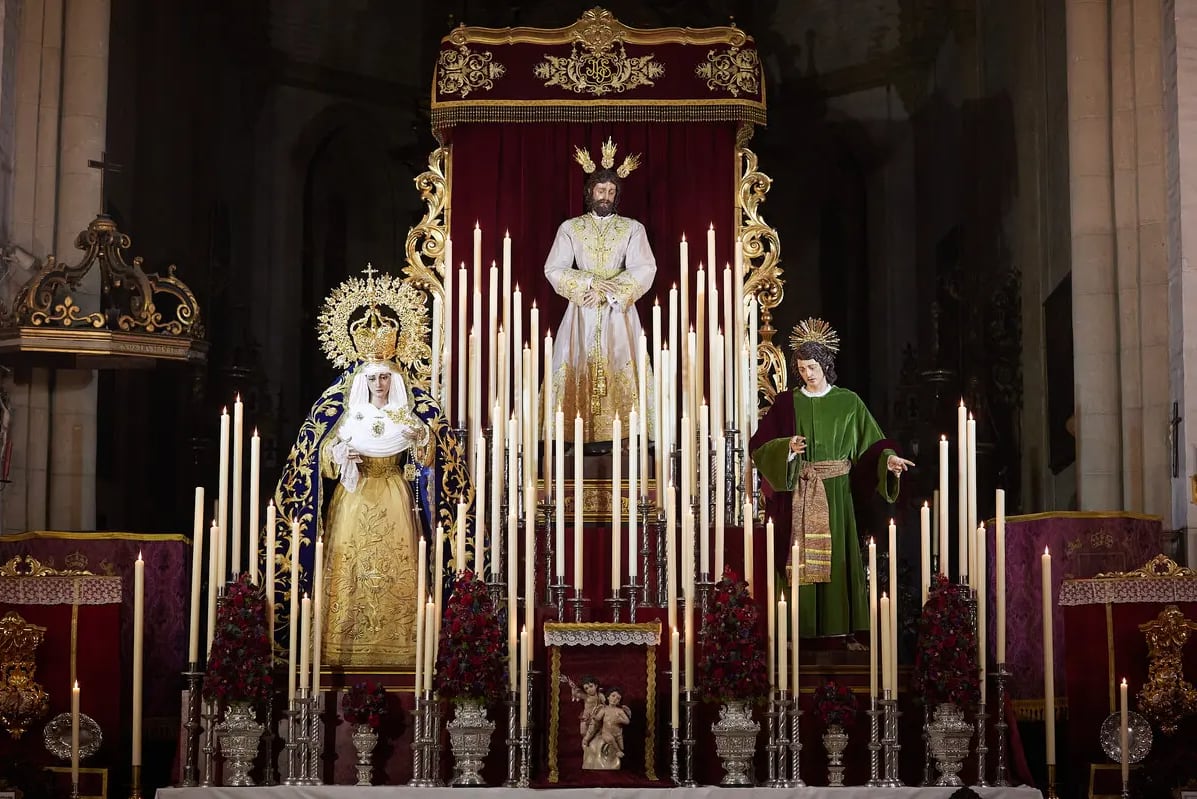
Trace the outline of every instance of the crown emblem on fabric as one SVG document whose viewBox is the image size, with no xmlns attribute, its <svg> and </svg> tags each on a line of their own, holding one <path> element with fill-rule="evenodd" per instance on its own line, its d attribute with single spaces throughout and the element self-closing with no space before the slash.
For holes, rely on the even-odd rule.
<svg viewBox="0 0 1197 799">
<path fill-rule="evenodd" d="M 824 347 L 832 353 L 838 353 L 840 342 L 837 333 L 828 323 L 821 319 L 811 317 L 801 321 L 793 328 L 790 338 L 791 349 L 796 350 L 804 344 L 811 343 L 818 344 Z"/>
<path fill-rule="evenodd" d="M 601 164 L 604 169 L 611 169 L 614 165 L 617 146 L 610 136 L 601 146 Z M 589 152 L 580 146 L 575 146 L 574 158 L 582 167 L 585 173 L 590 174 L 595 172 L 596 166 Z M 626 156 L 623 162 L 615 171 L 620 178 L 625 178 L 640 165 L 639 154 L 633 154 Z"/>
</svg>

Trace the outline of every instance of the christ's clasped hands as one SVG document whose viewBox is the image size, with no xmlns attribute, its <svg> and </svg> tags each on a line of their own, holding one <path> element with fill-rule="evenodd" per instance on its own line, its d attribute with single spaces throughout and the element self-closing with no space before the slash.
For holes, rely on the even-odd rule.
<svg viewBox="0 0 1197 799">
<path fill-rule="evenodd" d="M 582 307 L 592 308 L 596 308 L 607 302 L 608 297 L 617 293 L 618 289 L 618 284 L 612 280 L 594 280 L 590 288 L 583 292 L 581 300 Z"/>
</svg>

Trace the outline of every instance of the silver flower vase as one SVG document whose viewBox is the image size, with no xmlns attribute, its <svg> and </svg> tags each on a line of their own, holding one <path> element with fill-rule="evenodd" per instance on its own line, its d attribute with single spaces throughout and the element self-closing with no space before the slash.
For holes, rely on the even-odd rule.
<svg viewBox="0 0 1197 799">
<path fill-rule="evenodd" d="M 842 757 L 848 743 L 848 735 L 842 726 L 837 724 L 828 725 L 827 730 L 822 737 L 823 744 L 827 752 L 828 758 L 828 778 L 830 787 L 843 787 L 845 770 Z"/>
<path fill-rule="evenodd" d="M 251 703 L 244 701 L 232 701 L 227 708 L 224 719 L 216 725 L 215 730 L 225 765 L 224 785 L 240 787 L 256 785 L 249 774 L 258 753 L 264 726 L 256 721 Z"/>
<path fill-rule="evenodd" d="M 725 774 L 721 785 L 752 785 L 753 781 L 749 775 L 749 771 L 755 752 L 760 725 L 752 719 L 752 709 L 749 702 L 734 700 L 721 705 L 719 720 L 711 726 L 715 739 L 717 756 L 721 759 Z"/>
<path fill-rule="evenodd" d="M 452 786 L 485 786 L 485 782 L 479 773 L 490 748 L 491 739 L 496 726 L 494 721 L 487 719 L 484 701 L 476 698 L 467 698 L 456 701 L 454 718 L 447 725 L 451 749 L 455 759 L 455 775 L 452 781 Z"/>
<path fill-rule="evenodd" d="M 351 740 L 357 754 L 355 767 L 357 774 L 356 786 L 368 786 L 372 784 L 372 777 L 373 767 L 372 762 L 374 749 L 378 741 L 378 735 L 374 728 L 368 724 L 356 724 L 351 734 Z"/>
<path fill-rule="evenodd" d="M 963 710 L 954 703 L 941 703 L 935 707 L 932 720 L 928 725 L 929 747 L 941 776 L 935 782 L 935 786 L 958 787 L 964 784 L 958 775 L 969 752 L 973 729 L 964 717 Z"/>
</svg>

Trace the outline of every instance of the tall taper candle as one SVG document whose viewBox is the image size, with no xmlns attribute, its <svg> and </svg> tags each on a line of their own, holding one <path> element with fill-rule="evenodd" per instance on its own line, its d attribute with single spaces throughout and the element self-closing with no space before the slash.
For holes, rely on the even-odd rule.
<svg viewBox="0 0 1197 799">
<path fill-rule="evenodd" d="M 579 413 L 575 418 L 574 425 L 573 469 L 573 570 L 574 574 L 573 581 L 576 596 L 583 597 L 583 564 L 584 560 L 583 543 L 583 463 L 584 431 L 582 418 Z"/>
<path fill-rule="evenodd" d="M 622 505 L 621 500 L 621 473 L 622 439 L 621 422 L 617 411 L 611 420 L 612 446 L 611 521 L 611 590 L 613 598 L 619 596 L 622 575 L 621 534 Z"/>
<path fill-rule="evenodd" d="M 528 682 L 529 664 L 532 658 L 528 655 L 530 644 L 528 630 L 526 626 L 520 631 L 519 682 L 519 697 L 520 729 L 523 734 L 527 734 L 529 709 Z"/>
<path fill-rule="evenodd" d="M 700 262 L 695 273 L 695 309 L 694 313 L 695 329 L 691 392 L 692 401 L 696 407 L 700 397 L 706 397 L 705 385 L 706 347 L 706 308 L 707 304 L 706 289 L 706 272 Z M 706 526 L 700 526 L 703 530 Z"/>
<path fill-rule="evenodd" d="M 997 488 L 996 495 L 995 571 L 996 639 L 996 654 L 998 663 L 1006 663 L 1006 602 L 1005 551 L 1005 491 Z"/>
<path fill-rule="evenodd" d="M 555 485 L 553 495 L 557 503 L 555 517 L 556 528 L 555 547 L 555 569 L 557 582 L 563 582 L 565 569 L 565 529 L 566 523 L 564 485 L 564 414 L 559 408 L 549 418 L 555 431 L 555 452 L 553 481 Z M 546 467 L 545 484 L 549 484 L 550 476 Z M 546 378 L 546 384 L 551 382 Z"/>
<path fill-rule="evenodd" d="M 226 570 L 229 562 L 227 558 L 228 512 L 230 425 L 230 420 L 227 408 L 223 408 L 220 423 L 219 455 L 217 524 L 220 534 L 219 538 L 213 539 L 212 544 L 217 555 L 218 570 L 217 574 L 218 584 L 223 585 L 226 579 Z"/>
<path fill-rule="evenodd" d="M 320 674 L 322 663 L 321 651 L 323 627 L 323 612 L 325 605 L 323 593 L 324 545 L 322 540 L 317 539 L 314 548 L 313 575 L 312 630 L 312 681 L 311 685 L 313 693 L 318 693 L 320 689 Z"/>
<path fill-rule="evenodd" d="M 874 540 L 871 536 L 868 543 L 868 572 L 869 614 L 870 618 L 869 631 L 870 642 L 869 651 L 870 699 L 878 699 L 878 673 L 879 669 L 878 654 L 879 633 L 878 628 L 878 614 L 879 602 L 878 598 L 876 545 Z"/>
<path fill-rule="evenodd" d="M 200 614 L 200 595 L 202 584 L 203 542 L 204 488 L 198 485 L 195 489 L 195 496 L 193 516 L 193 534 L 191 583 L 188 663 L 198 663 L 198 657 Z"/>
<path fill-rule="evenodd" d="M 788 665 L 789 661 L 787 625 L 789 621 L 788 604 L 783 595 L 777 601 L 776 609 L 777 631 L 777 648 L 776 652 L 777 664 L 777 686 L 782 690 L 788 689 L 789 683 Z"/>
<path fill-rule="evenodd" d="M 301 533 L 299 521 L 293 521 L 291 525 L 291 536 L 289 553 L 290 561 L 290 582 L 289 586 L 290 596 L 288 626 L 289 630 L 288 639 L 288 701 L 295 699 L 296 683 L 296 660 L 298 648 L 299 604 L 300 591 L 299 586 L 299 567 L 301 540 Z"/>
<path fill-rule="evenodd" d="M 501 507 L 503 487 L 504 423 L 499 403 L 496 399 L 492 404 L 491 427 L 492 432 L 491 455 L 490 521 L 489 528 L 491 552 L 490 566 L 491 572 L 491 580 L 497 582 L 503 578 L 499 566 L 502 562 Z M 493 371 L 493 361 L 489 367 Z"/>
<path fill-rule="evenodd" d="M 675 283 L 669 291 L 669 317 L 667 321 L 668 327 L 668 346 L 671 358 L 671 369 L 668 375 L 662 376 L 662 381 L 669 380 L 669 390 L 672 396 L 675 390 L 676 374 L 678 370 L 678 362 L 681 352 L 679 348 L 679 290 Z M 676 440 L 677 434 L 677 422 L 671 413 L 668 417 L 670 427 L 669 438 L 671 442 Z M 682 330 L 686 329 L 683 325 Z"/>
<path fill-rule="evenodd" d="M 554 395 L 552 358 L 553 350 L 553 338 L 551 331 L 546 333 L 544 341 L 544 380 L 541 389 L 543 400 L 543 413 L 544 457 L 542 474 L 546 499 L 553 498 L 559 502 L 561 498 L 556 492 L 557 487 L 554 483 L 554 468 L 561 455 L 554 446 L 554 436 L 558 436 L 555 413 L 557 406 Z M 560 506 L 555 514 L 557 519 L 563 527 L 563 506 Z"/>
<path fill-rule="evenodd" d="M 968 525 L 967 500 L 967 410 L 961 398 L 957 416 L 957 496 L 958 546 L 959 544 L 957 581 L 963 581 L 968 572 L 968 540 L 970 529 Z"/>
<path fill-rule="evenodd" d="M 966 426 L 967 490 L 967 518 L 970 547 L 968 564 L 970 576 L 970 582 L 974 588 L 977 586 L 976 577 L 978 566 L 976 562 L 980 555 L 972 545 L 978 522 L 977 518 L 976 473 L 976 422 L 970 413 Z"/>
<path fill-rule="evenodd" d="M 1053 615 L 1054 607 L 1051 558 L 1049 550 L 1046 546 L 1041 562 L 1042 636 L 1046 737 L 1046 764 L 1056 765 L 1055 716 L 1054 659 Z"/>
<path fill-rule="evenodd" d="M 800 588 L 800 577 L 796 571 L 790 583 L 791 600 L 790 605 L 792 640 L 792 694 L 796 701 L 798 697 L 800 688 L 799 669 L 800 614 L 799 610 Z M 799 560 L 799 544 L 793 544 L 791 551 L 791 563 Z"/>
<path fill-rule="evenodd" d="M 775 529 L 773 521 L 770 517 L 766 523 L 766 539 L 765 543 L 766 563 L 766 580 L 765 603 L 767 614 L 767 645 L 766 650 L 768 661 L 767 675 L 770 687 L 776 687 L 775 676 L 775 638 L 776 620 L 774 616 L 776 596 L 775 581 Z M 792 571 L 797 571 L 798 566 L 794 565 Z"/>
<path fill-rule="evenodd" d="M 447 421 L 452 425 L 455 419 L 453 406 L 454 338 L 465 334 L 464 327 L 459 327 L 454 331 L 454 295 L 453 291 L 454 273 L 450 252 L 446 252 L 442 290 L 444 298 L 444 337 L 441 343 L 442 351 L 442 411 Z"/>
<path fill-rule="evenodd" d="M 427 542 L 423 536 L 419 534 L 417 549 L 417 588 L 415 597 L 416 613 L 416 630 L 417 634 L 415 658 L 414 690 L 419 693 L 423 683 L 424 649 L 426 645 L 424 622 L 424 614 L 427 580 Z"/>
<path fill-rule="evenodd" d="M 433 686 L 433 679 L 438 646 L 437 631 L 435 620 L 436 607 L 434 602 L 430 597 L 424 607 L 424 661 L 423 674 L 425 691 L 430 691 Z M 511 679 L 511 686 L 514 690 L 515 673 L 513 669 Z"/>
<path fill-rule="evenodd" d="M 272 499 L 267 504 L 266 521 L 266 538 L 264 564 L 265 574 L 265 594 L 267 618 L 267 628 L 272 642 L 274 639 L 274 624 L 276 616 L 275 604 L 276 564 L 277 535 L 276 528 L 276 511 Z"/>
<path fill-rule="evenodd" d="M 937 511 L 938 517 L 939 547 L 939 571 L 945 578 L 949 576 L 949 550 L 948 546 L 950 525 L 949 520 L 949 493 L 948 489 L 949 455 L 949 446 L 946 436 L 941 435 L 939 446 L 939 488 L 938 495 L 939 503 Z"/>
<path fill-rule="evenodd" d="M 497 371 L 499 342 L 498 341 L 498 327 L 501 309 L 501 299 L 499 295 L 499 273 L 493 260 L 489 272 L 489 312 L 487 320 L 487 359 L 485 366 L 487 373 L 487 389 L 486 400 L 488 409 L 495 404 L 497 397 L 498 376 Z M 497 424 L 501 416 L 492 416 L 491 423 L 492 427 Z"/>
<path fill-rule="evenodd" d="M 699 427 L 699 471 L 700 499 L 699 512 L 700 524 L 698 532 L 700 536 L 700 573 L 709 573 L 711 564 L 710 497 L 710 423 L 709 408 L 704 399 L 700 408 Z M 717 581 L 722 575 L 711 575 Z"/>
<path fill-rule="evenodd" d="M 311 630 L 311 597 L 305 593 L 301 601 L 300 620 L 301 638 L 300 636 L 298 689 L 301 695 L 306 695 L 309 683 L 310 668 Z"/>
<path fill-rule="evenodd" d="M 888 593 L 891 597 L 890 608 L 891 612 L 890 623 L 891 634 L 896 635 L 898 629 L 897 624 L 897 608 L 899 594 L 897 580 L 897 568 L 898 554 L 897 549 L 896 526 L 894 521 L 891 517 L 888 527 Z M 883 647 L 889 645 L 889 641 L 883 642 Z"/>
<path fill-rule="evenodd" d="M 455 532 L 454 565 L 454 571 L 459 574 L 467 569 L 466 554 L 466 513 L 467 505 L 459 501 L 456 505 L 456 513 L 454 523 Z"/>
<path fill-rule="evenodd" d="M 629 452 L 628 465 L 628 550 L 627 557 L 629 578 L 634 578 L 638 576 L 639 548 L 638 543 L 638 483 L 640 462 L 639 455 L 639 413 L 633 409 L 629 416 L 628 441 Z"/>
<path fill-rule="evenodd" d="M 486 551 L 485 532 L 487 528 L 486 522 L 487 458 L 485 439 L 482 435 L 482 422 L 479 418 L 477 433 L 479 445 L 476 450 L 475 458 L 476 466 L 474 476 L 475 480 L 473 544 L 474 560 L 474 571 L 478 579 L 485 581 L 485 559 Z"/>
<path fill-rule="evenodd" d="M 692 301 L 690 292 L 688 258 L 688 243 L 683 233 L 679 249 L 680 316 L 679 314 L 680 336 L 687 337 L 692 325 L 689 308 Z M 687 341 L 671 341 L 671 349 L 681 366 L 681 371 L 685 385 L 682 392 L 683 404 L 682 415 L 694 418 L 696 409 L 689 403 L 693 400 L 692 381 L 689 376 L 693 367 L 692 358 L 687 355 L 692 351 L 688 349 L 683 352 L 687 345 Z"/>
<path fill-rule="evenodd" d="M 524 604 L 525 626 L 530 629 L 535 630 L 535 610 L 537 603 L 535 583 L 536 569 L 536 552 L 535 497 L 530 496 L 533 492 L 526 485 L 526 494 L 528 507 L 525 513 L 526 521 L 524 528 Z"/>
<path fill-rule="evenodd" d="M 467 319 L 467 272 L 463 261 L 457 275 L 457 296 L 456 301 L 458 326 L 455 334 L 457 342 L 456 387 L 456 415 L 451 417 L 459 426 L 468 428 L 468 407 L 466 403 L 466 375 L 468 326 Z"/>
<path fill-rule="evenodd" d="M 511 313 L 510 328 L 512 336 L 512 342 L 510 368 L 512 376 L 512 407 L 517 409 L 521 407 L 523 383 L 522 353 L 524 344 L 523 331 L 522 303 L 523 295 L 517 283 L 511 297 Z M 521 414 L 521 426 L 525 423 Z"/>
<path fill-rule="evenodd" d="M 444 398 L 440 390 L 440 378 L 442 358 L 441 349 L 444 323 L 443 302 L 440 295 L 432 295 L 432 316 L 430 374 L 430 392 L 434 400 L 443 407 L 444 403 Z"/>
<path fill-rule="evenodd" d="M 205 652 L 210 654 L 214 637 L 218 594 L 218 586 L 220 585 L 219 546 L 220 531 L 218 526 L 214 520 L 209 529 L 208 583 Z"/>
<path fill-rule="evenodd" d="M 986 701 L 987 649 L 987 620 L 988 612 L 987 565 L 986 561 L 987 551 L 986 529 L 983 523 L 976 529 L 976 570 L 978 655 L 980 700 L 983 705 Z"/>
<path fill-rule="evenodd" d="M 231 576 L 234 578 L 241 573 L 243 463 L 244 425 L 244 406 L 238 394 L 234 403 L 234 418 L 232 464 L 231 546 L 232 553 Z"/>
<path fill-rule="evenodd" d="M 890 681 L 891 675 L 890 660 L 893 655 L 890 644 L 891 640 L 891 618 L 889 597 L 883 592 L 879 601 L 878 615 L 880 616 L 882 649 L 881 653 L 882 691 L 888 691 L 892 692 L 894 687 Z"/>
<path fill-rule="evenodd" d="M 753 560 L 754 556 L 754 536 L 753 521 L 751 517 L 750 502 L 745 502 L 745 517 L 743 527 L 743 573 L 750 597 L 755 597 L 754 568 Z"/>
<path fill-rule="evenodd" d="M 72 688 L 71 697 L 71 775 L 72 785 L 78 785 L 79 777 L 80 743 L 79 723 L 80 711 L 80 689 L 78 680 L 75 680 Z"/>
<path fill-rule="evenodd" d="M 144 561 L 140 551 L 134 566 L 133 652 L 132 665 L 132 766 L 142 766 L 143 673 L 144 651 L 144 604 L 145 600 L 144 573 Z"/>
<path fill-rule="evenodd" d="M 667 618 L 668 626 L 676 631 L 677 627 L 677 596 L 678 562 L 676 520 L 676 502 L 673 485 L 670 481 L 665 497 L 666 511 L 666 572 Z"/>
<path fill-rule="evenodd" d="M 931 528 L 930 509 L 928 503 L 924 502 L 920 510 L 920 527 L 921 605 L 925 605 L 928 597 L 931 568 Z"/>
<path fill-rule="evenodd" d="M 259 517 L 260 487 L 260 438 L 256 427 L 251 435 L 250 452 L 249 500 L 248 514 L 249 518 L 249 536 L 248 563 L 251 580 L 254 585 L 258 585 L 259 571 L 258 566 L 260 539 Z"/>
<path fill-rule="evenodd" d="M 717 425 L 714 429 L 713 444 L 715 468 L 715 480 L 714 484 L 715 510 L 714 524 L 715 530 L 715 569 L 714 574 L 721 577 L 724 566 L 725 536 L 726 532 L 725 521 L 725 499 L 724 486 L 726 465 L 724 452 L 725 442 L 722 432 L 722 425 Z M 717 374 L 724 374 L 721 370 Z"/>
<path fill-rule="evenodd" d="M 439 641 L 439 634 L 442 621 L 442 613 L 444 597 L 443 585 L 444 581 L 444 550 L 448 540 L 442 525 L 437 523 L 434 535 L 433 569 L 430 576 L 434 607 L 434 629 L 436 633 L 436 640 Z"/>
</svg>

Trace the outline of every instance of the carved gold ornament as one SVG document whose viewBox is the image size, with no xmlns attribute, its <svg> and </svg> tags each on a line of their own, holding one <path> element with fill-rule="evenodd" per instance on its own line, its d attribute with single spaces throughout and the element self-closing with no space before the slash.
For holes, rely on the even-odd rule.
<svg viewBox="0 0 1197 799">
<path fill-rule="evenodd" d="M 335 367 L 343 369 L 361 360 L 395 360 L 408 371 L 431 355 L 428 339 L 429 334 L 424 293 L 414 285 L 395 276 L 378 273 L 369 265 L 363 271 L 367 278 L 350 277 L 335 288 L 326 301 L 317 323 L 317 328 L 322 348 Z"/>
<path fill-rule="evenodd" d="M 14 739 L 20 739 L 30 724 L 45 715 L 49 709 L 48 694 L 34 679 L 36 671 L 36 651 L 44 638 L 46 628 L 30 624 L 14 611 L 8 611 L 0 621 L 0 722 Z"/>
<path fill-rule="evenodd" d="M 1139 626 L 1145 637 L 1149 652 L 1148 679 L 1139 692 L 1138 699 L 1141 712 L 1160 727 L 1165 735 L 1174 734 L 1184 717 L 1197 712 L 1197 691 L 1183 677 L 1183 649 L 1192 631 L 1197 630 L 1197 623 L 1185 618 L 1176 605 L 1168 605 L 1154 620 Z"/>
<path fill-rule="evenodd" d="M 768 409 L 777 393 L 785 389 L 788 380 L 786 360 L 778 345 L 771 340 L 776 332 L 772 325 L 772 309 L 779 305 L 784 295 L 778 232 L 763 219 L 760 209 L 771 186 L 771 178 L 759 171 L 757 156 L 747 147 L 753 128 L 752 124 L 742 123 L 737 132 L 737 165 L 739 173 L 737 200 L 744 267 L 744 294 L 755 298 L 759 307 L 758 331 L 760 339 L 756 356 L 756 372 L 759 409 Z"/>
<path fill-rule="evenodd" d="M 758 53 L 754 50 L 743 50 L 738 47 L 730 47 L 727 51 L 719 52 L 712 50 L 708 51 L 707 60 L 697 65 L 695 70 L 698 77 L 706 79 L 707 87 L 713 91 L 724 90 L 736 98 L 741 92 L 754 95 L 760 91 L 760 63 Z"/>
<path fill-rule="evenodd" d="M 614 165 L 614 158 L 618 147 L 609 136 L 601 146 L 601 163 L 604 169 L 611 169 Z M 580 164 L 586 174 L 591 174 L 595 171 L 596 166 L 588 151 L 579 146 L 575 146 L 574 153 L 574 160 Z M 616 172 L 621 179 L 625 178 L 640 165 L 639 154 L 632 153 L 627 156 Z"/>
<path fill-rule="evenodd" d="M 493 55 L 490 51 L 472 52 L 464 42 L 456 51 L 446 49 L 440 53 L 436 69 L 438 91 L 446 95 L 459 94 L 463 98 L 467 97 L 471 91 L 485 91 L 494 87 L 494 81 L 506 73 L 506 68 L 500 63 L 493 60 Z"/>
<path fill-rule="evenodd" d="M 1125 579 L 1129 578 L 1150 579 L 1197 578 L 1197 571 L 1181 566 L 1163 554 L 1158 554 L 1141 568 L 1127 572 L 1121 572 L 1099 573 L 1095 579 Z"/>
<path fill-rule="evenodd" d="M 622 42 L 604 43 L 601 48 L 574 41 L 569 57 L 545 55 L 546 60 L 533 67 L 534 75 L 545 82 L 545 87 L 558 86 L 575 93 L 601 96 L 612 93 L 622 93 L 640 86 L 653 85 L 655 80 L 664 74 L 664 66 L 651 55 L 629 57 Z"/>
<path fill-rule="evenodd" d="M 87 558 L 77 551 L 67 555 L 65 559 L 66 568 L 61 570 L 43 564 L 31 555 L 15 556 L 0 566 L 0 577 L 44 577 L 67 576 L 90 576 L 94 574 L 87 569 Z"/>
</svg>

